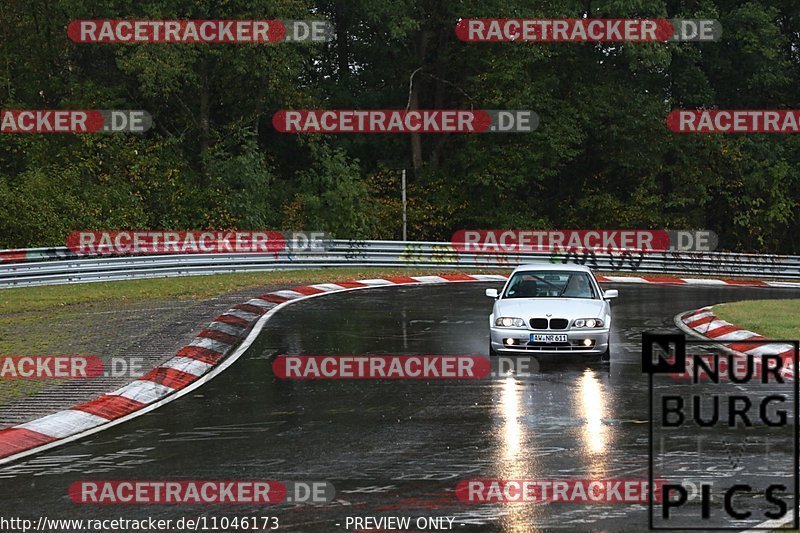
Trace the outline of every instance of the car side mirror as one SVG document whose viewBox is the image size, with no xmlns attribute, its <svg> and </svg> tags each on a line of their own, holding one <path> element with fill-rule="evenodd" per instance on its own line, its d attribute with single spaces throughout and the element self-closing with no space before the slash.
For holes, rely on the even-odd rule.
<svg viewBox="0 0 800 533">
<path fill-rule="evenodd" d="M 485 290 L 485 295 L 490 298 L 497 299 L 499 296 L 497 289 L 490 288 Z"/>
<path fill-rule="evenodd" d="M 618 297 L 619 293 L 619 291 L 615 289 L 611 289 L 609 290 L 605 290 L 603 294 L 604 299 L 608 300 L 611 299 Z"/>
</svg>

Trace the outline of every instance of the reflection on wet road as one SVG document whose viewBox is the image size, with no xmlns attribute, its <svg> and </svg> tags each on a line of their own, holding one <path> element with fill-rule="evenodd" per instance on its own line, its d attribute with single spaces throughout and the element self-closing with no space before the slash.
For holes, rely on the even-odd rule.
<svg viewBox="0 0 800 533">
<path fill-rule="evenodd" d="M 459 480 L 477 478 L 534 479 L 647 479 L 647 378 L 641 374 L 640 333 L 645 330 L 670 328 L 675 313 L 714 303 L 752 298 L 788 298 L 796 295 L 789 290 L 619 285 L 621 296 L 613 302 L 612 359 L 610 365 L 580 356 L 540 358 L 536 374 L 526 375 L 507 373 L 480 380 L 448 381 L 290 381 L 273 378 L 270 359 L 276 354 L 485 354 L 491 301 L 482 292 L 496 283 L 373 289 L 314 298 L 288 307 L 273 318 L 248 353 L 222 375 L 192 394 L 142 417 L 86 439 L 0 469 L 0 497 L 4 515 L 34 517 L 42 514 L 70 518 L 274 515 L 280 518 L 281 528 L 296 531 L 342 531 L 346 516 L 450 516 L 456 530 L 534 531 L 560 528 L 571 531 L 641 531 L 647 528 L 647 504 L 635 503 L 602 503 L 477 504 L 458 501 L 454 490 Z M 334 502 L 322 505 L 281 504 L 273 507 L 254 506 L 76 505 L 67 498 L 67 488 L 73 481 L 89 479 L 179 479 L 226 479 L 329 480 L 338 489 Z M 791 452 L 789 448 L 772 450 L 775 469 Z"/>
</svg>

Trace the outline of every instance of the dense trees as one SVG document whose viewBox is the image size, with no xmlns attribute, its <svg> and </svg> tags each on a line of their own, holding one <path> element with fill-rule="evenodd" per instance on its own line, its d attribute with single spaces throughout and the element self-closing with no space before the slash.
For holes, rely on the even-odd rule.
<svg viewBox="0 0 800 533">
<path fill-rule="evenodd" d="M 680 135 L 668 131 L 663 120 L 671 109 L 715 106 L 738 109 L 797 108 L 800 83 L 800 4 L 794 1 L 542 0 L 260 0 L 202 1 L 64 0 L 0 3 L 0 109 L 147 109 L 155 124 L 145 135 L 0 135 L 0 247 L 61 244 L 72 229 L 170 228 L 324 229 L 343 237 L 400 238 L 399 168 L 409 169 L 409 239 L 446 239 L 459 228 L 707 227 L 718 232 L 724 249 L 799 253 L 800 142 L 795 134 Z M 458 18 L 486 16 L 583 17 L 703 17 L 720 19 L 725 33 L 719 43 L 542 44 L 461 42 L 453 30 Z M 290 135 L 274 131 L 270 116 L 279 109 L 322 108 L 406 108 L 534 109 L 542 118 L 535 133 L 500 135 Z M 90 18 L 302 19 L 323 17 L 336 25 L 338 38 L 329 44 L 218 45 L 133 45 L 77 44 L 67 39 L 66 26 L 71 20 Z"/>
</svg>

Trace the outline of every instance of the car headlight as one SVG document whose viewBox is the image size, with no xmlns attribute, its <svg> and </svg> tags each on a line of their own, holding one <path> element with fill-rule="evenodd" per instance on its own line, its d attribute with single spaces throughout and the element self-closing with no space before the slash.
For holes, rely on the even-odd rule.
<svg viewBox="0 0 800 533">
<path fill-rule="evenodd" d="M 525 327 L 525 322 L 523 319 L 514 317 L 498 317 L 495 321 L 495 325 L 501 327 Z"/>
<path fill-rule="evenodd" d="M 579 328 L 600 328 L 604 327 L 604 321 L 601 319 L 591 318 L 586 319 L 577 319 L 574 323 L 574 327 Z"/>
</svg>

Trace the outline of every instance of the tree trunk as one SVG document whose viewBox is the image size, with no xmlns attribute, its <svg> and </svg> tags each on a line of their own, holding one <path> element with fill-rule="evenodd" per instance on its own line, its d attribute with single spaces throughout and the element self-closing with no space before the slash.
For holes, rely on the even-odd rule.
<svg viewBox="0 0 800 533">
<path fill-rule="evenodd" d="M 210 102 L 211 98 L 210 91 L 209 71 L 208 58 L 204 56 L 200 61 L 200 131 L 200 154 L 203 173 L 207 178 L 207 173 L 205 163 L 205 159 L 210 143 Z"/>
<path fill-rule="evenodd" d="M 423 164 L 423 158 L 421 137 L 422 133 L 415 132 L 410 134 L 412 168 L 415 177 L 419 177 Z M 417 36 L 417 57 L 419 65 L 424 66 L 429 42 L 431 34 L 430 30 L 422 29 Z M 418 72 L 410 81 L 411 87 L 410 87 L 409 110 L 414 110 L 419 109 L 421 77 Z"/>
<path fill-rule="evenodd" d="M 349 77 L 349 43 L 347 38 L 349 27 L 345 5 L 345 1 L 336 1 L 334 8 L 334 21 L 336 32 L 337 71 L 339 82 L 347 83 Z"/>
</svg>

